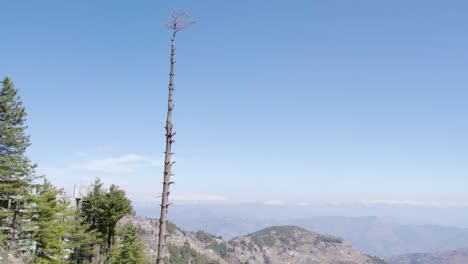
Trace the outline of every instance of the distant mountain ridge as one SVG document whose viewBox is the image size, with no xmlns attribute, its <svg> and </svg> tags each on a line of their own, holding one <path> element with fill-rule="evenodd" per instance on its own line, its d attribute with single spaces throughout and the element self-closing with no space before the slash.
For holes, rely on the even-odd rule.
<svg viewBox="0 0 468 264">
<path fill-rule="evenodd" d="M 292 221 L 293 224 L 321 233 L 336 235 L 342 237 L 351 243 L 358 249 L 368 254 L 384 257 L 419 252 L 427 252 L 456 249 L 468 246 L 468 229 L 430 225 L 405 225 L 392 222 L 376 217 L 361 217 L 357 218 L 335 217 L 317 217 L 312 219 L 296 220 Z"/>
<path fill-rule="evenodd" d="M 366 254 L 383 257 L 407 254 L 417 252 L 428 252 L 468 247 L 468 229 L 430 225 L 406 225 L 396 223 L 372 216 L 364 217 L 319 216 L 300 219 L 281 220 L 249 218 L 230 216 L 221 216 L 212 214 L 202 215 L 194 215 L 174 213 L 172 218 L 177 225 L 186 230 L 205 230 L 211 233 L 228 238 L 244 235 L 269 226 L 282 225 L 295 225 L 312 231 L 341 237 L 352 244 L 355 248 Z"/>
<path fill-rule="evenodd" d="M 304 264 L 385 264 L 386 262 L 379 258 L 366 255 L 359 252 L 341 238 L 333 236 L 323 235 L 294 226 L 281 226 L 271 227 L 243 236 L 238 237 L 226 242 L 219 237 L 201 231 L 195 232 L 186 232 L 179 229 L 174 225 L 170 225 L 170 234 L 168 238 L 170 255 L 172 264 L 186 263 L 209 264 L 283 264 L 287 263 Z M 157 243 L 158 221 L 132 216 L 126 216 L 121 223 L 129 222 L 138 227 L 143 241 L 147 247 L 147 253 L 151 260 L 155 258 Z"/>
<path fill-rule="evenodd" d="M 462 249 L 452 250 L 432 252 L 428 253 L 416 253 L 398 256 L 392 257 L 388 259 L 389 264 L 468 264 L 468 248 L 464 248 Z"/>
</svg>

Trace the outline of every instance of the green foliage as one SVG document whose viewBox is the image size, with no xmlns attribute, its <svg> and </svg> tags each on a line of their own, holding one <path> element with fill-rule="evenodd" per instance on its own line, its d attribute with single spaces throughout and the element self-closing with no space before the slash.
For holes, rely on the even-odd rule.
<svg viewBox="0 0 468 264">
<path fill-rule="evenodd" d="M 70 256 L 70 263 L 89 263 L 96 254 L 104 256 L 106 263 L 145 263 L 143 256 L 143 247 L 137 236 L 137 230 L 126 225 L 119 233 L 118 239 L 116 239 L 117 231 L 117 222 L 124 216 L 130 213 L 132 209 L 131 202 L 126 196 L 125 192 L 112 184 L 108 190 L 104 189 L 103 184 L 99 179 L 96 179 L 89 194 L 83 199 L 81 215 L 77 216 L 73 234 L 70 239 L 71 248 L 73 252 Z M 95 252 L 98 247 L 100 252 Z"/>
<path fill-rule="evenodd" d="M 93 256 L 97 253 L 95 244 L 100 244 L 97 231 L 90 228 L 90 224 L 85 222 L 84 218 L 79 215 L 79 211 L 75 208 L 74 216 L 69 227 L 69 231 L 67 239 L 67 248 L 71 251 L 68 260 L 69 263 L 91 263 Z"/>
<path fill-rule="evenodd" d="M 316 244 L 320 242 L 329 243 L 334 243 L 339 244 L 344 242 L 342 238 L 338 237 L 331 236 L 319 235 L 318 235 L 316 239 L 317 240 L 313 242 L 316 243 Z"/>
<path fill-rule="evenodd" d="M 37 194 L 32 199 L 35 205 L 32 210 L 32 222 L 29 224 L 33 227 L 32 239 L 36 242 L 36 246 L 34 259 L 34 263 L 50 263 L 56 264 L 65 263 L 65 258 L 67 254 L 66 249 L 65 251 L 66 245 L 64 239 L 69 230 L 68 226 L 71 215 L 71 211 L 69 209 L 69 202 L 60 198 L 61 192 L 52 186 L 49 182 L 45 181 L 43 185 L 39 189 Z"/>
<path fill-rule="evenodd" d="M 169 222 L 167 224 L 167 231 L 169 234 L 173 234 L 177 231 L 176 230 L 180 229 L 174 224 L 175 223 Z"/>
<path fill-rule="evenodd" d="M 220 256 L 220 257 L 225 258 L 228 256 L 229 252 L 229 250 L 226 244 L 227 243 L 221 242 L 213 241 L 215 242 L 210 243 L 209 248 L 211 249 Z"/>
<path fill-rule="evenodd" d="M 196 239 L 208 245 L 206 246 L 211 249 L 217 254 L 223 258 L 227 257 L 228 253 L 229 255 L 229 250 L 227 244 L 223 241 L 219 241 L 217 240 L 222 238 L 218 237 L 212 234 L 202 231 L 199 230 L 193 234 Z"/>
<path fill-rule="evenodd" d="M 105 192 L 103 188 L 103 184 L 101 182 L 99 178 L 97 178 L 92 186 L 92 190 L 89 195 L 83 198 L 82 211 L 84 220 L 90 225 L 90 229 L 96 230 L 100 232 L 105 234 L 105 230 L 106 228 L 104 223 L 105 219 L 103 219 L 104 215 L 105 197 Z"/>
<path fill-rule="evenodd" d="M 31 183 L 34 178 L 34 173 L 35 165 L 26 157 L 25 152 L 27 148 L 30 144 L 29 137 L 25 132 L 27 127 L 25 123 L 27 114 L 18 93 L 13 84 L 8 78 L 4 78 L 1 82 L 0 97 L 0 210 L 0 225 L 5 232 L 1 235 L 5 238 L 3 241 L 4 245 L 10 250 L 20 250 L 20 243 L 25 231 L 24 224 L 25 222 L 24 215 L 30 204 L 28 196 L 31 190 Z"/>
<path fill-rule="evenodd" d="M 294 237 L 294 233 L 297 231 L 309 232 L 308 231 L 302 228 L 295 226 L 272 226 L 274 227 L 265 228 L 250 235 L 253 236 L 259 236 L 270 235 L 273 233 L 279 236 Z"/>
<path fill-rule="evenodd" d="M 272 236 L 256 236 L 252 238 L 253 242 L 261 248 L 266 247 L 271 247 L 275 245 L 276 241 L 276 239 Z"/>
<path fill-rule="evenodd" d="M 168 246 L 170 257 L 165 259 L 165 264 L 184 264 L 188 263 L 197 264 L 216 264 L 216 262 L 210 260 L 193 249 L 186 243 L 185 245 L 181 247 L 177 246 L 171 245 Z"/>
<path fill-rule="evenodd" d="M 13 84 L 8 78 L 4 78 L 2 82 L 2 87 L 0 91 L 0 172 L 1 180 L 4 181 L 11 180 L 24 177 L 32 173 L 34 167 L 28 158 L 24 155 L 27 148 L 30 144 L 29 136 L 24 133 L 27 127 L 25 124 L 27 114 L 18 93 Z"/>
<path fill-rule="evenodd" d="M 119 238 L 120 242 L 120 246 L 118 247 L 118 251 L 117 256 L 114 263 L 117 264 L 146 264 L 146 259 L 144 255 L 144 245 L 140 240 L 138 236 L 138 230 L 132 224 L 127 224 L 121 228 L 118 233 Z"/>
<path fill-rule="evenodd" d="M 200 241 L 205 243 L 209 243 L 213 241 L 217 238 L 215 235 L 204 232 L 199 230 L 200 231 L 195 232 L 194 235 L 196 239 Z"/>
<path fill-rule="evenodd" d="M 108 191 L 104 190 L 102 184 L 99 179 L 96 179 L 95 183 L 93 184 L 91 193 L 86 197 L 84 197 L 83 206 L 83 216 L 85 220 L 90 226 L 90 230 L 96 230 L 101 243 L 101 248 L 103 248 L 107 257 L 107 262 L 112 262 L 112 251 L 115 240 L 117 222 L 124 216 L 130 213 L 132 209 L 131 202 L 126 196 L 125 191 L 121 190 L 116 185 L 111 185 Z"/>
<path fill-rule="evenodd" d="M 278 227 L 272 227 L 261 230 L 250 235 L 254 243 L 261 248 L 266 247 L 273 247 L 278 240 L 284 244 L 288 245 L 292 242 L 297 242 L 296 240 L 295 232 L 298 230 L 305 230 L 298 227 L 292 226 L 282 226 Z"/>
<path fill-rule="evenodd" d="M 126 215 L 130 213 L 132 209 L 131 202 L 126 196 L 126 194 L 124 190 L 119 189 L 119 187 L 115 185 L 111 185 L 108 191 L 105 196 L 104 211 L 103 217 L 104 215 L 106 225 L 110 228 L 114 227 L 121 218 Z"/>
<path fill-rule="evenodd" d="M 372 256 L 367 256 L 371 258 L 369 263 L 372 264 L 389 264 L 385 260 L 378 257 Z M 411 264 L 416 264 L 420 262 L 418 262 L 411 262 Z"/>
</svg>

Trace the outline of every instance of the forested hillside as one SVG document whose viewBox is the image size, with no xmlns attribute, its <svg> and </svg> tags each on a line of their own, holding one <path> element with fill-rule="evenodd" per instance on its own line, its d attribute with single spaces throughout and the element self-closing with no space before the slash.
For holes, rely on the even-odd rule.
<svg viewBox="0 0 468 264">
<path fill-rule="evenodd" d="M 169 248 L 167 263 L 176 264 L 194 263 L 199 264 L 255 264 L 259 263 L 280 264 L 288 263 L 305 264 L 334 264 L 338 263 L 357 264 L 385 264 L 385 260 L 363 254 L 352 247 L 349 243 L 338 237 L 323 235 L 293 226 L 280 226 L 272 227 L 227 241 L 217 236 L 202 231 L 190 232 L 184 231 L 170 223 L 168 242 Z M 156 219 L 127 216 L 122 219 L 122 224 L 129 223 L 137 227 L 146 246 L 146 253 L 150 259 L 155 259 L 157 242 L 158 223 Z"/>
</svg>

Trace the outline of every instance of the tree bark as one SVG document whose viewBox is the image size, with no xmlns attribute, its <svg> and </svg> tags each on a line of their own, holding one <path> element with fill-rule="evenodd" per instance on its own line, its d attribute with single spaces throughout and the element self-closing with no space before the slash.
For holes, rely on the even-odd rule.
<svg viewBox="0 0 468 264">
<path fill-rule="evenodd" d="M 17 225 L 19 210 L 18 211 L 19 203 L 20 202 L 16 202 L 16 207 L 13 208 L 13 215 L 10 226 L 11 229 L 9 233 L 10 237 L 9 238 L 10 240 L 8 246 L 8 250 L 6 250 L 10 253 L 12 252 L 15 242 L 17 234 Z"/>
<path fill-rule="evenodd" d="M 177 32 L 186 29 L 196 22 L 189 20 L 190 16 L 185 13 L 180 13 L 178 14 L 174 11 L 172 15 L 172 19 L 167 27 L 172 30 L 170 62 L 170 67 L 168 91 L 168 100 L 166 124 L 165 128 L 166 132 L 165 136 L 166 140 L 166 144 L 164 166 L 164 171 L 163 190 L 161 196 L 161 207 L 159 223 L 159 235 L 157 256 L 156 263 L 159 264 L 164 264 L 166 247 L 167 227 L 167 215 L 169 204 L 169 191 L 170 185 L 174 182 L 171 182 L 171 175 L 172 177 L 171 167 L 175 163 L 171 161 L 172 153 L 172 144 L 175 140 L 173 138 L 175 134 L 173 131 L 172 114 L 174 106 L 173 104 L 174 84 L 174 67 L 176 62 L 175 59 L 175 43 Z"/>
<path fill-rule="evenodd" d="M 109 227 L 109 231 L 107 241 L 107 263 L 110 264 L 112 263 L 112 253 L 113 239 L 114 229 L 113 227 Z"/>
<path fill-rule="evenodd" d="M 167 229 L 167 215 L 169 203 L 168 204 L 169 192 L 169 188 L 171 183 L 170 179 L 171 175 L 171 167 L 173 163 L 171 162 L 173 137 L 175 134 L 173 131 L 172 115 L 173 107 L 173 98 L 174 86 L 173 82 L 174 76 L 175 54 L 175 40 L 177 31 L 175 28 L 173 31 L 171 43 L 170 70 L 168 104 L 166 124 L 165 128 L 167 133 L 165 135 L 166 139 L 166 143 L 164 167 L 164 176 L 162 196 L 161 203 L 161 208 L 159 224 L 159 237 L 157 259 L 157 264 L 164 264 L 164 256 L 166 244 L 165 244 Z"/>
</svg>

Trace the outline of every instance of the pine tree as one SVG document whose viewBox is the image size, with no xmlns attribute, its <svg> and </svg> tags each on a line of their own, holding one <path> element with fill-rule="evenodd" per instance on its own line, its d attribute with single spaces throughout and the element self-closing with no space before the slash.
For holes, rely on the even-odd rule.
<svg viewBox="0 0 468 264">
<path fill-rule="evenodd" d="M 130 213 L 132 209 L 131 202 L 126 196 L 125 191 L 121 190 L 115 185 L 111 185 L 108 192 L 106 193 L 106 197 L 104 211 L 104 222 L 107 230 L 106 239 L 107 237 L 106 247 L 108 263 L 112 263 L 112 248 L 115 241 L 116 229 L 117 223 L 121 218 Z"/>
<path fill-rule="evenodd" d="M 82 207 L 82 216 L 84 220 L 84 224 L 86 224 L 88 228 L 87 232 L 96 232 L 97 241 L 95 246 L 99 247 L 98 248 L 97 257 L 99 261 L 105 249 L 105 245 L 103 241 L 105 241 L 106 229 L 104 215 L 105 191 L 103 188 L 103 183 L 97 177 L 91 188 L 91 192 L 87 196 L 83 198 Z"/>
<path fill-rule="evenodd" d="M 43 185 L 39 187 L 38 193 L 32 199 L 34 203 L 32 214 L 32 221 L 30 224 L 34 229 L 32 237 L 35 242 L 36 246 L 35 252 L 33 258 L 34 263 L 55 264 L 66 263 L 65 258 L 67 255 L 65 238 L 68 234 L 70 222 L 73 217 L 69 202 L 64 196 L 62 191 L 57 189 L 46 180 Z"/>
<path fill-rule="evenodd" d="M 147 263 L 145 258 L 144 251 L 144 245 L 140 240 L 138 234 L 138 229 L 129 223 L 122 227 L 119 231 L 120 244 L 117 256 L 114 263 L 117 264 L 143 264 Z"/>
<path fill-rule="evenodd" d="M 103 184 L 98 177 L 91 187 L 91 192 L 87 196 L 83 198 L 82 211 L 83 216 L 85 221 L 89 224 L 91 229 L 102 231 L 105 229 L 103 222 L 103 214 L 105 199 L 105 191 L 103 188 Z"/>
<path fill-rule="evenodd" d="M 79 208 L 75 208 L 74 217 L 71 221 L 69 230 L 67 238 L 67 248 L 71 252 L 68 258 L 68 263 L 79 264 L 84 264 L 91 263 L 92 259 L 95 255 L 97 253 L 95 245 L 100 243 L 98 237 L 98 232 L 92 229 L 91 227 L 80 214 Z"/>
<path fill-rule="evenodd" d="M 9 78 L 4 78 L 1 82 L 2 86 L 0 92 L 0 209 L 0 226 L 3 230 L 5 239 L 3 245 L 7 247 L 8 251 L 21 250 L 21 239 L 25 220 L 23 216 L 29 204 L 28 198 L 31 191 L 31 183 L 34 179 L 34 173 L 35 165 L 25 156 L 25 152 L 30 143 L 29 136 L 25 133 L 26 127 L 25 123 L 27 114 L 17 91 Z"/>
<path fill-rule="evenodd" d="M 104 191 L 102 183 L 97 178 L 92 187 L 92 191 L 83 201 L 83 217 L 90 226 L 90 230 L 97 230 L 100 243 L 99 257 L 105 253 L 107 263 L 112 263 L 112 251 L 115 240 L 117 222 L 124 216 L 130 213 L 132 209 L 131 202 L 126 196 L 125 192 L 114 185 L 111 185 L 108 191 Z"/>
</svg>

